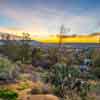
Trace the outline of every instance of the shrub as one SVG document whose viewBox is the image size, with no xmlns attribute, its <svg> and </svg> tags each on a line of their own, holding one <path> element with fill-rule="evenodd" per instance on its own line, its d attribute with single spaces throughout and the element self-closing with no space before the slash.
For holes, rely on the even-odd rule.
<svg viewBox="0 0 100 100">
<path fill-rule="evenodd" d="M 100 93 L 100 84 L 94 84 L 96 85 L 92 84 L 90 87 L 90 90 L 91 92 Z"/>
<path fill-rule="evenodd" d="M 66 64 L 62 63 L 57 63 L 51 67 L 50 74 L 50 79 L 51 83 L 55 85 L 56 86 L 58 86 L 60 83 L 61 85 L 61 83 L 66 76 L 68 76 L 68 72 L 67 74 L 68 70 Z"/>
<path fill-rule="evenodd" d="M 61 96 L 61 93 L 60 95 L 61 92 L 60 93 L 61 90 L 60 86 L 56 87 L 57 86 L 53 86 L 53 94 L 58 95 L 56 96 Z"/>
<path fill-rule="evenodd" d="M 45 84 L 41 86 L 34 86 L 31 91 L 30 93 L 33 94 L 50 94 L 54 92 L 51 90 L 53 90 L 51 85 L 49 84 Z"/>
<path fill-rule="evenodd" d="M 36 87 L 32 89 L 30 93 L 33 94 L 41 94 L 41 88 L 37 87 Z"/>
<path fill-rule="evenodd" d="M 93 80 L 97 80 L 96 74 L 95 76 L 93 73 L 89 73 L 87 77 L 88 79 Z"/>
<path fill-rule="evenodd" d="M 19 88 L 17 89 L 21 90 L 24 90 L 29 88 L 30 86 L 30 84 L 26 81 L 27 82 L 22 82 L 19 84 Z"/>
<path fill-rule="evenodd" d="M 72 67 L 69 67 L 68 69 L 68 73 L 69 73 L 74 77 L 76 78 L 80 76 L 80 70 L 76 68 Z"/>
<path fill-rule="evenodd" d="M 41 73 L 40 72 L 41 81 L 44 81 L 42 82 L 47 83 L 49 80 L 49 72 L 45 71 Z"/>
<path fill-rule="evenodd" d="M 43 86 L 42 89 L 42 93 L 45 94 L 49 94 L 53 93 L 51 84 L 47 84 Z"/>
<path fill-rule="evenodd" d="M 94 69 L 92 73 L 98 78 L 100 78 L 100 68 L 98 67 L 94 68 Z"/>
<path fill-rule="evenodd" d="M 54 87 L 53 88 L 54 94 L 56 94 L 58 96 L 65 98 L 66 96 L 67 94 L 68 96 L 68 92 L 66 92 L 66 90 L 69 91 L 70 96 L 73 90 L 72 89 L 72 85 L 75 84 L 76 84 L 75 81 L 75 79 L 79 78 L 80 74 L 80 72 L 77 68 L 71 67 L 67 67 L 66 64 L 62 63 L 58 63 L 54 65 L 53 65 L 51 70 L 50 73 L 51 73 L 50 76 L 51 83 Z M 87 96 L 87 90 L 88 92 L 87 87 L 88 89 L 87 83 L 85 86 L 84 84 L 84 88 L 82 85 L 82 88 L 80 96 L 83 98 Z M 79 95 L 78 92 L 75 94 Z"/>
<path fill-rule="evenodd" d="M 15 92 L 10 90 L 4 89 L 0 89 L 0 98 L 4 100 L 17 100 L 18 94 Z"/>
<path fill-rule="evenodd" d="M 30 74 L 24 73 L 23 73 L 19 75 L 18 78 L 18 79 L 22 81 L 28 80 L 32 79 L 31 78 Z"/>
<path fill-rule="evenodd" d="M 0 80 L 12 80 L 17 77 L 19 71 L 19 67 L 16 65 L 12 63 L 12 62 L 5 58 L 0 58 Z"/>
<path fill-rule="evenodd" d="M 54 65 L 53 66 L 50 72 L 50 77 L 51 75 L 50 79 L 52 80 L 53 84 L 57 85 L 56 86 L 63 82 L 63 80 L 66 78 L 64 77 L 69 77 L 70 74 L 72 78 L 73 77 L 78 78 L 80 74 L 80 72 L 77 68 L 71 67 L 67 67 L 66 64 L 62 63 L 58 63 Z"/>
</svg>

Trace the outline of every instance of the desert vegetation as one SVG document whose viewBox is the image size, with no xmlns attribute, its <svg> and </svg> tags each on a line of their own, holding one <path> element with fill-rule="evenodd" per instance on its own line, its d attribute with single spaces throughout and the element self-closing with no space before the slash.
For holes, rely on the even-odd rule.
<svg viewBox="0 0 100 100">
<path fill-rule="evenodd" d="M 45 95 L 55 95 L 58 99 L 71 100 L 96 100 L 97 97 L 98 99 L 98 95 L 100 92 L 100 49 L 98 48 L 78 49 L 69 48 L 65 47 L 59 48 L 59 46 L 57 47 L 47 47 L 49 48 L 38 47 L 30 45 L 31 40 L 24 40 L 29 38 L 28 34 L 23 34 L 23 41 L 11 41 L 7 42 L 5 41 L 0 47 L 0 99 L 5 100 L 36 100 L 31 98 L 37 95 L 47 96 Z"/>
</svg>

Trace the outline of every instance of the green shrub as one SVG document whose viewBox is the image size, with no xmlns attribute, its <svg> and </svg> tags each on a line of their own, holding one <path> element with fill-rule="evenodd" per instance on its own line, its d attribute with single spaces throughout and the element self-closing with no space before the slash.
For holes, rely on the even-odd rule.
<svg viewBox="0 0 100 100">
<path fill-rule="evenodd" d="M 17 89 L 22 90 L 28 89 L 30 85 L 28 84 L 30 83 L 24 82 L 23 82 L 19 84 L 19 88 Z"/>
<path fill-rule="evenodd" d="M 12 63 L 12 62 L 5 58 L 0 58 L 0 79 L 3 80 L 11 80 L 17 77 L 19 71 L 19 67 L 16 65 Z"/>
<path fill-rule="evenodd" d="M 94 75 L 98 78 L 100 78 L 100 68 L 99 67 L 95 67 L 97 68 L 94 68 L 92 72 L 93 74 Z"/>
<path fill-rule="evenodd" d="M 80 74 L 80 72 L 77 68 L 71 67 L 67 67 L 66 64 L 62 63 L 58 63 L 54 65 L 53 65 L 51 70 L 50 73 L 50 77 L 51 83 L 54 87 L 53 90 L 55 95 L 65 98 L 67 94 L 66 91 L 69 91 L 70 94 L 70 96 L 73 90 L 72 89 L 72 85 L 74 84 L 75 80 L 75 79 L 79 78 Z M 87 94 L 88 89 L 87 91 L 88 85 L 87 84 L 83 86 L 82 85 L 82 89 L 80 95 L 83 99 L 84 98 L 88 95 Z M 78 92 L 75 94 L 79 95 Z"/>
<path fill-rule="evenodd" d="M 45 84 L 42 88 L 42 93 L 45 94 L 52 94 L 53 93 L 53 89 L 51 85 L 52 84 Z"/>
<path fill-rule="evenodd" d="M 53 85 L 54 84 L 56 86 L 58 86 L 60 83 L 61 85 L 61 83 L 66 76 L 68 76 L 68 72 L 67 74 L 68 70 L 66 64 L 62 63 L 57 63 L 51 67 L 50 74 L 50 78 L 49 78 Z"/>
<path fill-rule="evenodd" d="M 15 92 L 10 90 L 4 89 L 0 89 L 0 98 L 4 100 L 17 100 L 18 94 Z"/>
<path fill-rule="evenodd" d="M 70 74 L 72 76 L 70 77 L 75 77 L 75 78 L 79 77 L 80 73 L 80 71 L 76 68 L 71 67 L 67 67 L 66 64 L 62 63 L 58 63 L 54 65 L 51 67 L 50 76 L 52 77 L 50 79 L 52 80 L 53 84 L 57 85 L 56 86 L 60 84 L 62 82 L 64 82 L 62 81 L 66 78 L 64 77 L 69 77 Z"/>
<path fill-rule="evenodd" d="M 73 67 L 69 67 L 68 69 L 68 73 L 72 75 L 72 77 L 76 77 L 75 78 L 79 77 L 80 73 L 80 70 L 76 68 Z"/>
<path fill-rule="evenodd" d="M 99 56 L 100 50 L 97 51 L 94 51 L 92 55 L 92 59 L 93 61 L 94 67 L 100 67 L 100 54 Z"/>
<path fill-rule="evenodd" d="M 96 74 L 95 76 L 93 73 L 89 73 L 87 77 L 88 79 L 93 80 L 97 80 Z"/>
<path fill-rule="evenodd" d="M 41 80 L 46 83 L 48 82 L 49 78 L 49 72 L 45 71 L 41 73 L 40 74 Z"/>
<path fill-rule="evenodd" d="M 61 91 L 61 87 L 59 85 L 58 87 L 54 86 L 53 87 L 53 94 L 58 95 L 56 96 L 60 96 L 61 92 L 59 91 Z"/>
<path fill-rule="evenodd" d="M 96 85 L 91 85 L 90 87 L 90 91 L 95 92 L 96 92 L 100 93 L 100 84 L 94 84 Z"/>
<path fill-rule="evenodd" d="M 42 92 L 41 88 L 33 88 L 30 93 L 33 94 L 41 94 Z"/>
<path fill-rule="evenodd" d="M 17 79 L 22 80 L 20 81 L 30 80 L 31 78 L 30 79 L 30 74 L 24 73 L 20 74 L 19 74 Z"/>
</svg>

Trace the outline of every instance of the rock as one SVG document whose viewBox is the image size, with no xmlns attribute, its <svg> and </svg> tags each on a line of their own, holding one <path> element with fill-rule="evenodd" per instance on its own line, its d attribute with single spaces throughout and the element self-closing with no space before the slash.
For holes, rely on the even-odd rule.
<svg viewBox="0 0 100 100">
<path fill-rule="evenodd" d="M 29 100 L 59 100 L 58 97 L 51 95 L 35 95 L 31 96 Z"/>
</svg>

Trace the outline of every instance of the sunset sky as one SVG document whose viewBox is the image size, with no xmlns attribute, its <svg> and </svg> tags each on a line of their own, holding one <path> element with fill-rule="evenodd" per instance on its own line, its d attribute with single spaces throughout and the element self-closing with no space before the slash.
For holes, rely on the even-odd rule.
<svg viewBox="0 0 100 100">
<path fill-rule="evenodd" d="M 86 34 L 96 32 L 100 32 L 100 0 L 0 0 L 0 32 L 16 33 L 27 32 L 34 36 L 43 36 L 54 35 L 58 33 L 59 33 L 60 28 L 59 30 L 61 24 L 64 24 L 65 27 L 71 30 L 70 32 L 66 33 L 67 34 Z"/>
</svg>

